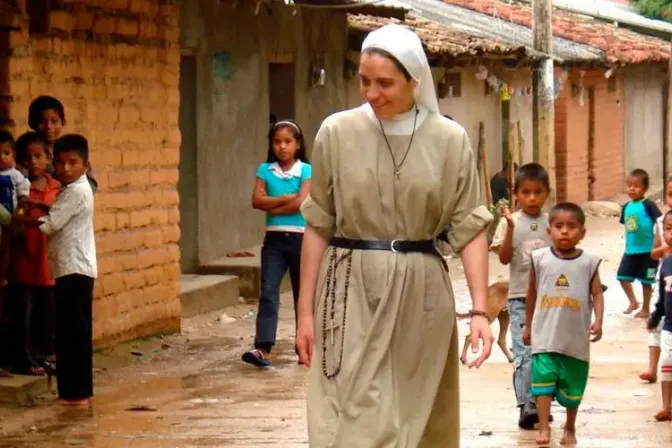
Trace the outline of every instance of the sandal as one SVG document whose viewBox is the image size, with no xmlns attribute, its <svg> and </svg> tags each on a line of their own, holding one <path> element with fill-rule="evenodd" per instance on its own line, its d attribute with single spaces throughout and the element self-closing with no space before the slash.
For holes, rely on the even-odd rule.
<svg viewBox="0 0 672 448">
<path fill-rule="evenodd" d="M 271 365 L 271 363 L 260 350 L 255 349 L 242 354 L 242 361 L 248 364 L 253 365 L 257 367 L 267 367 Z"/>
<path fill-rule="evenodd" d="M 50 376 L 55 376 L 57 371 L 55 361 L 48 359 L 47 359 L 42 362 L 42 366 L 46 374 Z"/>
<path fill-rule="evenodd" d="M 13 369 L 14 374 L 29 376 L 44 376 L 46 372 L 44 368 L 37 364 L 30 364 L 26 365 L 23 365 L 19 367 Z"/>
</svg>

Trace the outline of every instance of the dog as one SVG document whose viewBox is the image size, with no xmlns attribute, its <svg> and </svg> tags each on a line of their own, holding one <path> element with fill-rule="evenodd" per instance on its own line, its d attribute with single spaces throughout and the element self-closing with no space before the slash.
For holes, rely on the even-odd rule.
<svg viewBox="0 0 672 448">
<path fill-rule="evenodd" d="M 487 293 L 486 310 L 486 314 L 490 325 L 497 319 L 500 327 L 497 343 L 506 357 L 509 363 L 513 363 L 514 359 L 512 354 L 506 344 L 506 338 L 510 322 L 510 317 L 508 311 L 508 292 L 509 284 L 508 280 L 499 280 L 488 287 Z M 467 353 L 470 342 L 471 333 L 465 337 L 465 341 L 460 359 L 463 365 L 467 363 Z M 469 313 L 456 313 L 457 319 L 465 319 L 470 317 Z M 601 291 L 606 292 L 608 288 L 604 283 Z"/>
<path fill-rule="evenodd" d="M 487 293 L 486 312 L 489 324 L 491 324 L 498 319 L 500 328 L 497 340 L 497 344 L 501 349 L 509 362 L 513 363 L 513 356 L 506 344 L 506 338 L 509 327 L 510 319 L 508 311 L 508 292 L 509 284 L 508 280 L 499 280 L 488 287 Z M 467 364 L 467 353 L 470 342 L 470 333 L 465 338 L 465 340 L 460 360 L 463 364 Z M 456 313 L 458 319 L 464 319 L 470 317 L 468 313 Z"/>
</svg>

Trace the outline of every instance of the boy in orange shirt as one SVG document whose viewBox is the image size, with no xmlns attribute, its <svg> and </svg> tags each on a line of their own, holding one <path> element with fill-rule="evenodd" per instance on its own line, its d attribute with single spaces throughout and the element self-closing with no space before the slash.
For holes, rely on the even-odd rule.
<svg viewBox="0 0 672 448">
<path fill-rule="evenodd" d="M 43 375 L 45 367 L 53 369 L 54 353 L 54 301 L 53 292 L 54 280 L 50 273 L 47 259 L 46 236 L 37 228 L 25 227 L 20 234 L 15 235 L 11 247 L 11 263 L 9 278 L 12 293 L 10 298 L 14 361 L 14 372 L 33 375 Z M 27 172 L 31 183 L 29 198 L 25 202 L 25 215 L 35 218 L 45 216 L 55 201 L 61 187 L 60 183 L 47 172 L 51 163 L 48 150 L 49 142 L 43 135 L 33 132 L 29 132 L 22 135 L 16 142 L 17 160 Z"/>
</svg>

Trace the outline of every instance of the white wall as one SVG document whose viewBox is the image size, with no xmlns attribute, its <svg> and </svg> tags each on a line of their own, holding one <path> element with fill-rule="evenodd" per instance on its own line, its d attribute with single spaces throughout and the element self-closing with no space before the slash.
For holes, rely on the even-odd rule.
<svg viewBox="0 0 672 448">
<path fill-rule="evenodd" d="M 664 133 L 663 112 L 664 108 L 662 92 L 665 73 L 656 67 L 640 67 L 628 69 L 625 74 L 624 97 L 625 106 L 624 141 L 624 172 L 626 176 L 631 171 L 636 168 L 645 169 L 650 175 L 652 184 L 659 184 L 663 182 L 663 137 Z"/>
</svg>

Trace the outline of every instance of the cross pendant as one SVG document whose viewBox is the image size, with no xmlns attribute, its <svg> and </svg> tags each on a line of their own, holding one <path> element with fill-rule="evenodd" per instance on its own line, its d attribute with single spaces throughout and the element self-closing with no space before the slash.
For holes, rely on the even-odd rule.
<svg viewBox="0 0 672 448">
<path fill-rule="evenodd" d="M 335 344 L 334 335 L 334 323 L 333 318 L 330 322 L 330 331 L 331 345 L 333 345 Z"/>
<path fill-rule="evenodd" d="M 396 175 L 397 179 L 399 179 L 400 174 L 400 170 L 397 168 L 396 167 L 394 174 Z"/>
</svg>

